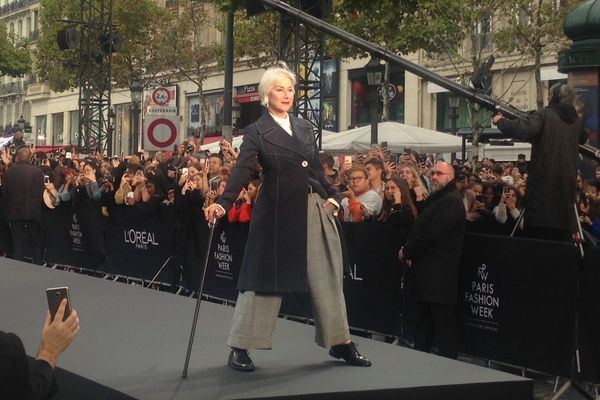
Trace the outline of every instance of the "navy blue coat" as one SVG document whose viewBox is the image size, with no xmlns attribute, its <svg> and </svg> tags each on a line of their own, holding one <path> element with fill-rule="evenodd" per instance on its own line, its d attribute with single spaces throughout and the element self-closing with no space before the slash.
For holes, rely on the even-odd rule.
<svg viewBox="0 0 600 400">
<path fill-rule="evenodd" d="M 248 290 L 264 293 L 279 294 L 289 292 L 307 292 L 307 193 L 309 184 L 324 198 L 333 198 L 340 202 L 339 192 L 326 179 L 321 165 L 312 127 L 309 122 L 290 115 L 293 137 L 277 124 L 269 114 L 265 113 L 258 121 L 245 129 L 244 136 L 236 166 L 232 171 L 224 192 L 217 201 L 226 211 L 230 209 L 243 186 L 248 183 L 256 161 L 262 166 L 262 177 L 263 183 L 259 191 L 253 211 L 246 247 L 238 282 L 238 289 L 242 291 Z"/>
</svg>

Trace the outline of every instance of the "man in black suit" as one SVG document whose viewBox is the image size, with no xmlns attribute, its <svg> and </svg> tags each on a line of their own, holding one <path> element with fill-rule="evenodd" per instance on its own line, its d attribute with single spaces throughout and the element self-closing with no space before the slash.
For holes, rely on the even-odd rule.
<svg viewBox="0 0 600 400">
<path fill-rule="evenodd" d="M 42 170 L 30 163 L 31 153 L 29 147 L 20 147 L 15 154 L 15 164 L 6 171 L 3 186 L 3 192 L 7 205 L 7 212 L 13 240 L 13 259 L 23 261 L 27 248 L 31 250 L 32 263 L 42 265 L 44 248 L 43 241 L 43 233 L 41 223 L 41 214 L 44 188 L 44 179 Z"/>
<path fill-rule="evenodd" d="M 399 259 L 414 269 L 417 305 L 415 349 L 430 353 L 433 343 L 437 344 L 438 354 L 450 358 L 457 358 L 458 342 L 457 324 L 454 309 L 457 301 L 458 281 L 458 269 L 463 241 L 466 216 L 461 196 L 455 185 L 455 172 L 452 166 L 444 162 L 439 162 L 433 167 L 432 191 L 414 224 L 406 243 L 399 253 Z"/>
</svg>

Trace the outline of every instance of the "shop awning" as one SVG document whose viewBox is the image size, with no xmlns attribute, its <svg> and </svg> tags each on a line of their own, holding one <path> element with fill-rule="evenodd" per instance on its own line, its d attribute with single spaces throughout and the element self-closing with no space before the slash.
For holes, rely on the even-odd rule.
<svg viewBox="0 0 600 400">
<path fill-rule="evenodd" d="M 253 92 L 255 93 L 248 93 L 234 97 L 234 101 L 239 104 L 254 102 L 260 101 L 260 98 L 257 92 Z"/>
</svg>

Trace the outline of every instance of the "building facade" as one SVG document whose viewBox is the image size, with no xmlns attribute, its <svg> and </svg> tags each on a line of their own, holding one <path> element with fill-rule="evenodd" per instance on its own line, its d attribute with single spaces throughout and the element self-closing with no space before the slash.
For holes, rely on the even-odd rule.
<svg viewBox="0 0 600 400">
<path fill-rule="evenodd" d="M 77 144 L 79 121 L 77 89 L 55 94 L 44 82 L 37 82 L 32 74 L 23 78 L 0 77 L 0 127 L 15 126 L 22 116 L 30 128 L 24 137 L 27 142 L 48 146 Z M 338 131 L 370 123 L 369 97 L 365 69 L 366 59 L 338 61 L 328 59 L 321 67 L 322 79 L 321 102 L 325 130 Z M 387 119 L 421 127 L 443 131 L 451 131 L 449 93 L 442 88 L 396 66 L 391 66 L 388 88 L 379 90 L 380 104 L 384 95 L 390 104 Z M 179 124 L 177 143 L 182 142 L 190 134 L 201 132 L 207 135 L 219 135 L 223 124 L 223 97 L 224 75 L 219 70 L 204 80 L 202 99 L 198 94 L 196 85 L 188 81 L 167 83 L 176 89 L 176 114 Z M 493 94 L 524 110 L 535 108 L 535 84 L 532 62 L 520 63 L 519 69 L 509 68 L 514 61 L 514 56 L 498 57 L 494 67 Z M 242 129 L 260 116 L 261 108 L 257 90 L 263 70 L 240 65 L 234 69 L 233 118 L 234 129 Z M 39 33 L 38 20 L 39 2 L 32 0 L 0 0 L 0 16 L 9 31 L 20 37 L 29 37 L 34 43 Z M 129 153 L 133 132 L 130 90 L 114 88 L 112 93 L 113 137 L 112 154 Z M 449 62 L 427 60 L 421 51 L 407 56 L 408 60 L 427 67 L 444 76 L 454 79 L 459 75 Z M 555 81 L 566 79 L 566 75 L 558 74 L 556 54 L 544 57 L 541 73 L 546 89 Z M 470 116 L 467 104 L 463 101 L 459 105 L 457 128 L 470 126 Z M 489 120 L 491 113 L 482 113 L 483 120 Z M 214 35 L 213 40 L 222 40 L 222 36 Z M 143 123 L 145 112 L 140 115 Z"/>
</svg>

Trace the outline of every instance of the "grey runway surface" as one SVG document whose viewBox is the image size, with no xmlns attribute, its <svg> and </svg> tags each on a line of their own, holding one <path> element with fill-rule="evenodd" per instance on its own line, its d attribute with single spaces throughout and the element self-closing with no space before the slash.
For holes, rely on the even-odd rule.
<svg viewBox="0 0 600 400">
<path fill-rule="evenodd" d="M 43 319 L 47 308 L 45 288 L 57 286 L 69 286 L 73 305 L 80 315 L 81 333 L 59 361 L 59 367 L 139 399 L 196 399 L 280 398 L 395 398 L 402 394 L 402 398 L 479 398 L 483 392 L 486 399 L 503 398 L 532 399 L 532 381 L 513 375 L 435 356 L 363 338 L 355 338 L 361 352 L 374 362 L 371 368 L 350 367 L 328 356 L 327 351 L 314 344 L 314 327 L 286 320 L 278 320 L 273 351 L 253 351 L 251 355 L 258 369 L 252 373 L 243 373 L 231 370 L 226 365 L 229 349 L 225 343 L 233 308 L 203 301 L 187 379 L 181 378 L 195 305 L 195 299 L 104 280 L 70 272 L 59 271 L 0 258 L 0 317 L 3 321 L 2 330 L 17 333 L 21 338 L 29 355 L 34 355 L 37 350 Z"/>
</svg>

